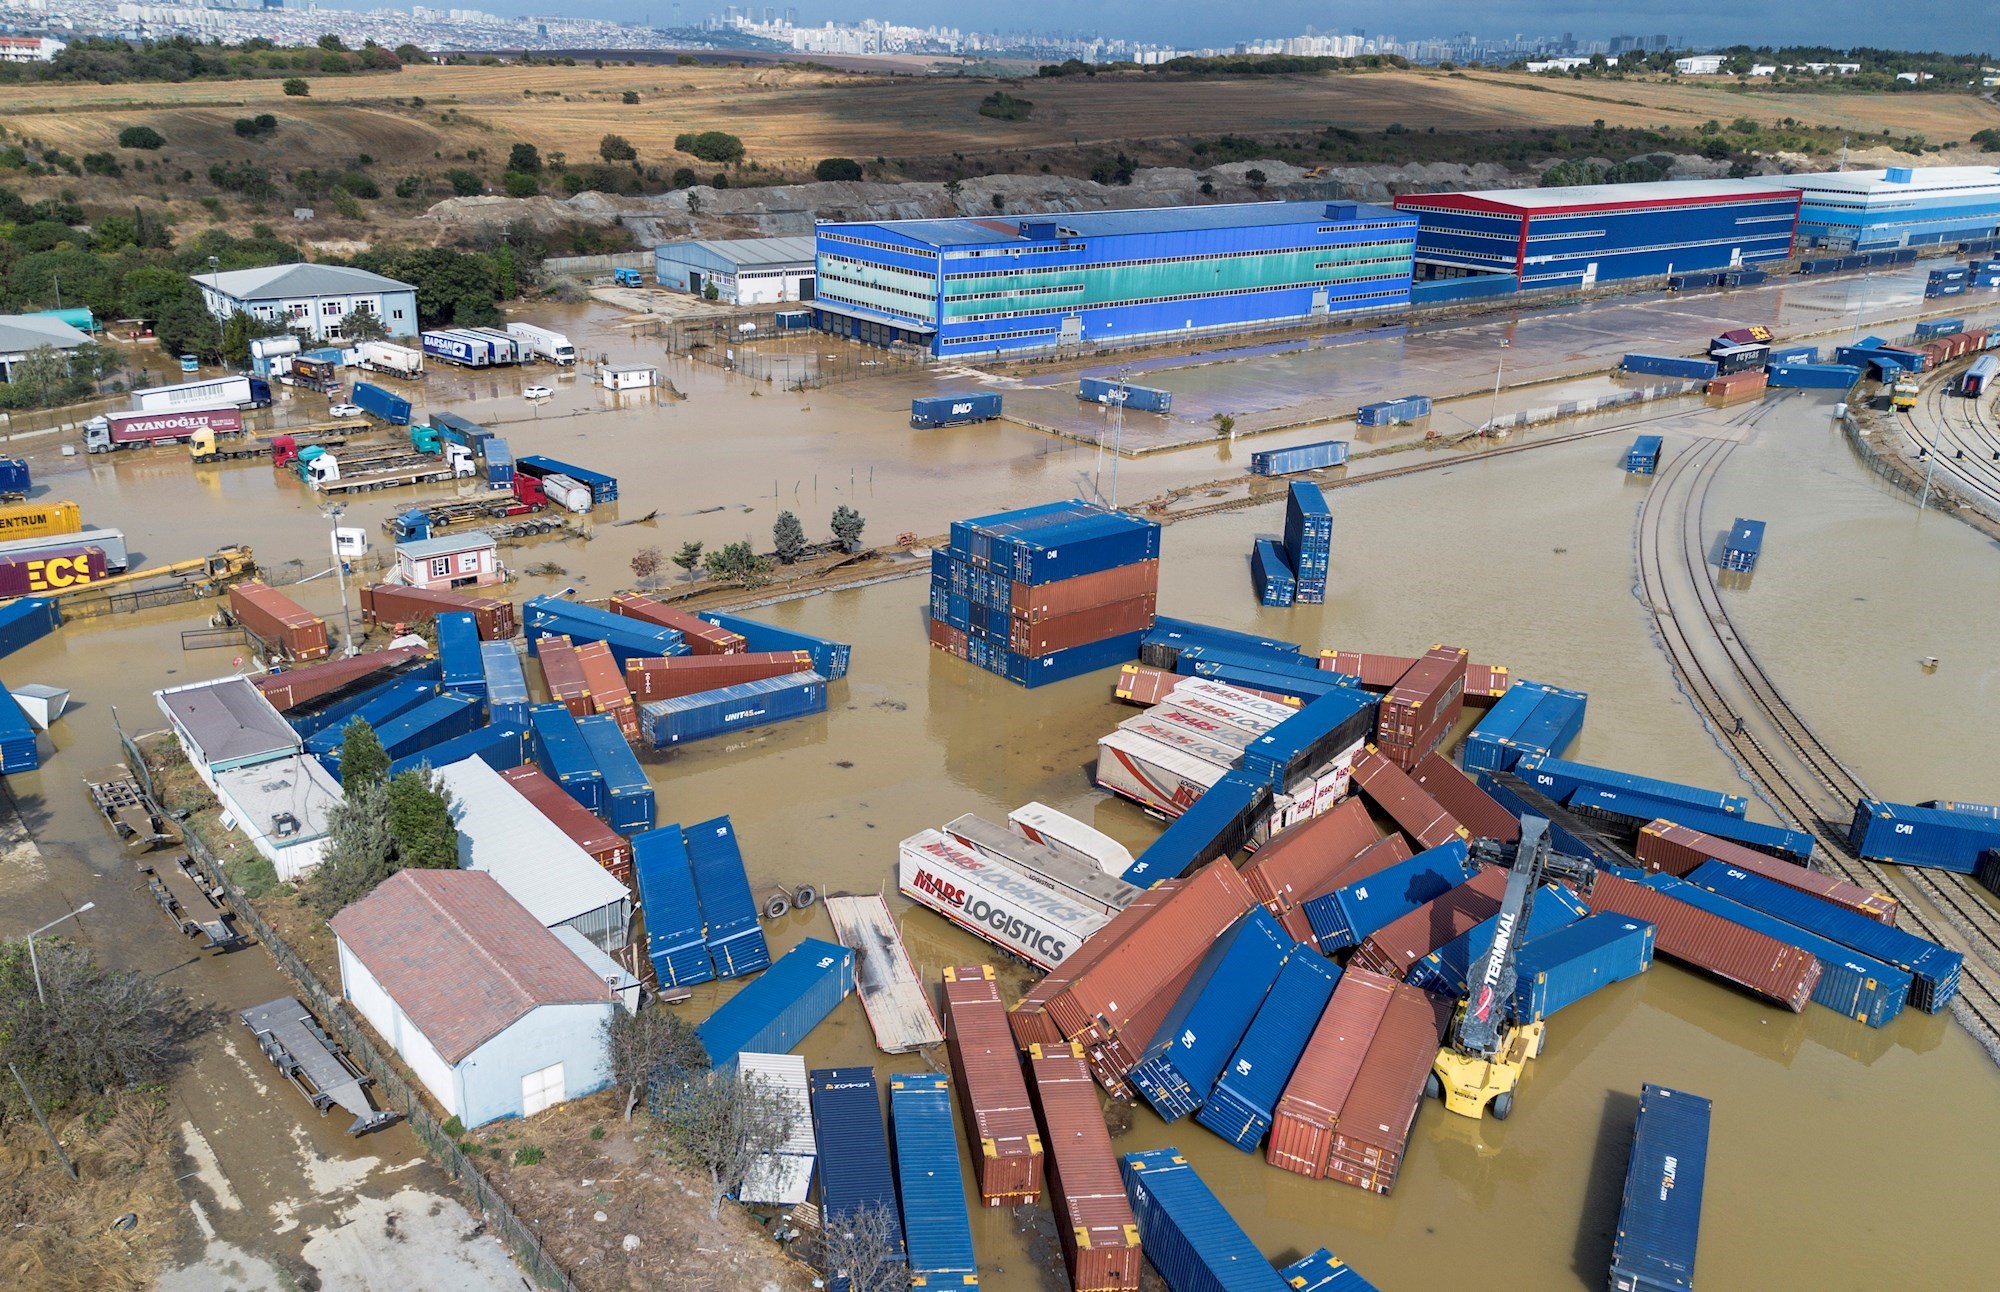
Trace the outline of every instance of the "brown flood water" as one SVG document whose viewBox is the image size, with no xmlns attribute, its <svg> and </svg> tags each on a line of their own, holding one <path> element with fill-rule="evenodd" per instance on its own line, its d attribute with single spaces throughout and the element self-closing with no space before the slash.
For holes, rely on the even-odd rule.
<svg viewBox="0 0 2000 1292">
<path fill-rule="evenodd" d="M 1326 1244 L 1382 1287 L 1433 1286 L 1477 1263 L 1499 1288 L 1601 1288 L 1636 1090 L 1649 1080 L 1706 1094 L 1717 1107 L 1700 1265 L 1705 1287 L 1972 1287 L 1990 1280 L 1979 1229 L 2000 1186 L 2000 1073 L 1951 1020 L 1911 1014 L 1874 1033 L 1814 1007 L 1794 1017 L 1664 963 L 1558 1016 L 1509 1122 L 1470 1122 L 1424 1107 L 1396 1195 L 1385 1199 L 1284 1174 L 1187 1122 L 1168 1127 L 1142 1109 L 1120 1151 L 1174 1144 L 1189 1156 L 1268 1256 L 1285 1259 Z M 1592 697 L 1576 758 L 1734 789 L 1736 773 L 1677 690 L 1634 592 L 1633 523 L 1645 484 L 1618 469 L 1626 438 L 1614 436 L 1337 492 L 1334 573 L 1327 605 L 1279 612 L 1254 606 L 1245 561 L 1251 535 L 1282 526 L 1276 506 L 1171 525 L 1165 536 L 1161 611 L 1329 647 L 1412 653 L 1440 640 Z M 929 650 L 923 634 L 925 580 L 913 578 L 769 608 L 758 615 L 855 643 L 853 670 L 826 715 L 679 752 L 651 765 L 663 822 L 732 815 L 756 886 L 810 879 L 829 891 L 889 891 L 922 974 L 998 953 L 892 894 L 896 841 L 968 810 L 995 818 L 1029 798 L 1056 805 L 1141 848 L 1160 826 L 1090 787 L 1094 740 L 1123 717 L 1102 675 L 1026 692 Z M 1752 428 L 1690 405 L 1647 429 L 1745 437 L 1710 498 L 1709 529 L 1747 513 L 1771 522 L 1762 566 L 1730 606 L 1772 675 L 1860 775 L 1889 797 L 2000 799 L 1992 643 L 2000 633 L 2000 565 L 1986 540 L 1944 516 L 1920 515 L 1851 462 L 1824 400 L 1793 394 Z M 894 382 L 788 394 L 684 363 L 668 370 L 689 399 L 608 411 L 580 379 L 564 378 L 547 414 L 485 391 L 462 411 L 500 427 L 516 450 L 575 457 L 619 474 L 626 518 L 659 508 L 662 520 L 511 553 L 565 564 L 569 576 L 511 586 L 517 598 L 570 582 L 596 596 L 625 585 L 638 547 L 766 536 L 778 502 L 796 507 L 814 534 L 837 502 L 861 507 L 878 542 L 903 529 L 936 534 L 951 518 L 1077 491 L 1096 455 L 1001 423 L 942 435 L 909 432 Z M 180 653 L 178 631 L 204 622 L 204 606 L 78 624 L 8 660 L 9 680 L 63 682 L 78 693 L 44 772 L 13 779 L 36 828 L 80 841 L 95 831 L 77 777 L 113 757 L 111 708 L 134 730 L 158 726 L 151 689 L 226 671 L 231 652 Z M 153 561 L 247 540 L 268 560 L 320 552 L 324 527 L 304 490 L 255 464 L 195 471 L 171 454 L 47 464 L 50 496 L 78 498 L 93 523 L 123 526 Z M 1241 471 L 1250 449 L 1240 442 L 1120 464 L 1124 498 Z M 1003 1292 L 1045 1287 L 1009 1213 L 980 1213 L 974 1224 L 986 1287 Z M 803 1047 L 810 1064 L 923 1065 L 876 1055 L 858 1000 L 847 1002 Z M 816 909 L 770 928 L 774 951 L 831 928 Z M 406 503 L 390 493 L 351 508 L 371 526 Z M 338 612 L 331 578 L 297 590 L 316 611 Z M 638 358 L 649 347 L 590 330 L 588 346 Z M 702 988 L 689 1008 L 703 1015 L 733 987 Z"/>
</svg>

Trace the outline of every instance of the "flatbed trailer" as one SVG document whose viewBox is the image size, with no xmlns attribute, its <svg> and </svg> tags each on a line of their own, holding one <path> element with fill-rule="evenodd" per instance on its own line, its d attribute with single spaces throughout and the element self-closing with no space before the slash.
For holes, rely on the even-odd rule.
<svg viewBox="0 0 2000 1292">
<path fill-rule="evenodd" d="M 252 436 L 221 434 L 210 431 L 197 431 L 187 440 L 190 456 L 194 462 L 240 461 L 271 457 L 275 466 L 286 466 L 298 461 L 298 450 L 311 446 L 334 448 L 345 446 L 352 439 L 367 433 L 370 428 L 336 425 L 274 432 Z"/>
<path fill-rule="evenodd" d="M 178 841 L 165 816 L 147 796 L 127 764 L 119 763 L 89 774 L 85 779 L 93 802 L 105 820 L 127 845 L 142 851 Z"/>
<path fill-rule="evenodd" d="M 537 514 L 545 508 L 524 502 L 511 494 L 495 494 L 485 498 L 473 498 L 441 503 L 421 508 L 433 532 L 463 525 L 483 524 L 495 520 L 504 520 Z M 384 518 L 383 528 L 394 535 L 401 515 Z"/>
<path fill-rule="evenodd" d="M 943 1043 L 943 1032 L 922 981 L 918 976 L 904 945 L 896 922 L 881 895 L 826 897 L 825 904 L 839 943 L 855 950 L 855 981 L 879 1049 L 892 1054 L 915 1052 Z"/>
<path fill-rule="evenodd" d="M 229 951 L 248 944 L 249 936 L 235 928 L 235 915 L 224 906 L 219 888 L 210 885 L 190 856 L 183 852 L 162 866 L 143 860 L 138 865 L 149 893 L 166 916 L 187 937 L 201 940 L 201 950 Z"/>
<path fill-rule="evenodd" d="M 372 470 L 360 475 L 350 476 L 344 472 L 335 480 L 315 483 L 314 488 L 322 494 L 341 495 L 449 481 L 454 478 L 451 464 L 437 459 L 426 459 L 423 464 L 403 466 L 384 470 Z"/>
<path fill-rule="evenodd" d="M 240 1019 L 251 1029 L 263 1054 L 323 1116 L 336 1104 L 355 1116 L 346 1133 L 356 1137 L 397 1121 L 398 1113 L 376 1109 L 366 1089 L 373 1082 L 298 1000 L 286 996 L 239 1012 Z"/>
</svg>

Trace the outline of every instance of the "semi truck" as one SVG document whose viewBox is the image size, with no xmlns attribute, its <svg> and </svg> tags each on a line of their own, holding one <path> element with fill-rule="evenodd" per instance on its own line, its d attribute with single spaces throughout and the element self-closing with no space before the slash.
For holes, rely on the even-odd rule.
<svg viewBox="0 0 2000 1292">
<path fill-rule="evenodd" d="M 424 355 L 463 367 L 482 368 L 513 363 L 517 348 L 512 339 L 502 334 L 489 334 L 486 330 L 464 329 L 444 329 L 423 332 L 420 338 Z"/>
<path fill-rule="evenodd" d="M 214 430 L 204 429 L 194 433 L 188 440 L 191 459 L 196 462 L 213 462 L 270 457 L 275 468 L 296 464 L 302 450 L 309 446 L 337 447 L 346 444 L 348 436 L 344 429 L 313 429 L 244 438 L 238 437 L 223 439 Z"/>
<path fill-rule="evenodd" d="M 223 377 L 136 390 L 131 393 L 131 411 L 153 413 L 177 412 L 190 409 L 208 409 L 220 407 L 250 408 L 267 407 L 272 403 L 271 387 L 266 380 L 245 375 Z"/>
<path fill-rule="evenodd" d="M 370 370 L 408 378 L 420 377 L 423 372 L 423 352 L 419 350 L 385 341 L 364 341 L 357 348 L 357 366 Z"/>
<path fill-rule="evenodd" d="M 521 322 L 509 322 L 504 330 L 519 342 L 530 355 L 541 358 L 561 366 L 573 366 L 576 362 L 575 350 L 568 338 L 562 333 Z"/>
<path fill-rule="evenodd" d="M 412 404 L 407 398 L 372 383 L 355 382 L 349 399 L 370 416 L 393 425 L 409 425 L 412 417 Z"/>
<path fill-rule="evenodd" d="M 589 488 L 593 503 L 602 505 L 618 500 L 618 483 L 616 478 L 542 455 L 529 455 L 516 460 L 516 474 L 542 478 L 559 474 Z"/>
<path fill-rule="evenodd" d="M 83 425 L 83 445 L 87 453 L 103 453 L 128 448 L 191 441 L 198 433 L 207 432 L 213 435 L 235 435 L 242 431 L 242 417 L 233 405 L 174 411 L 113 413 L 90 418 Z"/>
</svg>

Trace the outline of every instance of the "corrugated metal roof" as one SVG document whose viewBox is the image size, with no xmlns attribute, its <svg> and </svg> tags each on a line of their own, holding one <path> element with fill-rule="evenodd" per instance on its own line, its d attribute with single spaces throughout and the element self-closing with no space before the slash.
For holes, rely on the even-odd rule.
<svg viewBox="0 0 2000 1292">
<path fill-rule="evenodd" d="M 1808 191 L 1857 193 L 1872 196 L 1908 195 L 1913 192 L 1935 193 L 1952 189 L 2000 192 L 2000 168 L 1988 166 L 1965 167 L 1911 167 L 1909 181 L 1890 182 L 1887 169 L 1787 175 L 1772 178 L 1769 182 L 1777 186 Z"/>
<path fill-rule="evenodd" d="M 1543 212 L 1560 209 L 1601 207 L 1609 209 L 1649 205 L 1666 205 L 1681 201 L 1715 201 L 1749 197 L 1790 198 L 1793 188 L 1782 180 L 1703 179 L 1539 188 L 1501 189 L 1408 195 L 1397 200 L 1401 208 L 1431 204 L 1449 208 L 1462 203 L 1497 207 L 1524 213 Z"/>
<path fill-rule="evenodd" d="M 793 236 L 753 239 L 701 239 L 661 244 L 655 248 L 656 253 L 671 256 L 677 248 L 688 247 L 697 248 L 713 256 L 741 267 L 813 266 L 816 258 L 815 239 L 809 236 Z"/>
<path fill-rule="evenodd" d="M 26 352 L 46 345 L 68 350 L 91 340 L 86 334 L 60 319 L 35 315 L 0 315 L 0 353 Z"/>
<path fill-rule="evenodd" d="M 457 534 L 396 544 L 397 552 L 417 561 L 495 547 L 496 541 L 489 532 L 476 530 Z"/>
<path fill-rule="evenodd" d="M 298 751 L 303 745 L 297 733 L 247 678 L 233 677 L 157 691 L 155 695 L 160 708 L 212 764 Z"/>
<path fill-rule="evenodd" d="M 610 990 L 568 947 L 542 926 L 489 875 L 437 870 L 402 870 L 381 883 L 368 896 L 342 910 L 328 923 L 341 943 L 362 964 L 447 1063 L 456 1064 L 533 1009 L 542 1005 L 611 1002 Z"/>
<path fill-rule="evenodd" d="M 821 233 L 847 227 L 879 227 L 930 246 L 943 247 L 1021 243 L 1023 225 L 1051 223 L 1080 237 L 1157 234 L 1327 222 L 1329 203 L 1321 201 L 1270 202 L 1029 215 L 1011 219 L 975 218 L 906 220 L 870 222 L 856 226 L 821 224 Z M 1402 224 L 1409 218 L 1376 204 L 1335 204 L 1356 206 L 1354 216 L 1331 217 L 1340 223 L 1373 222 Z"/>
<path fill-rule="evenodd" d="M 460 866 L 489 873 L 544 926 L 553 926 L 628 900 L 627 889 L 481 759 L 470 758 L 435 770 L 454 800 L 454 816 L 460 832 Z"/>
<path fill-rule="evenodd" d="M 388 291 L 415 291 L 413 285 L 367 271 L 344 266 L 295 263 L 283 265 L 192 275 L 199 286 L 209 287 L 238 300 L 274 300 L 294 297 L 377 293 Z"/>
</svg>

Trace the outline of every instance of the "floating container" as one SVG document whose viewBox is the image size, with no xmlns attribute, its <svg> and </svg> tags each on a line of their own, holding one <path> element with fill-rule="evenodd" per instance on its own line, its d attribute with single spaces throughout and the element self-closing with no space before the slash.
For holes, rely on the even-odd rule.
<svg viewBox="0 0 2000 1292">
<path fill-rule="evenodd" d="M 994 392 L 977 392 L 966 394 L 914 398 L 911 403 L 910 426 L 922 429 L 987 421 L 1001 417 L 1003 396 Z"/>
<path fill-rule="evenodd" d="M 1588 901 L 1594 913 L 1608 911 L 1653 923 L 1657 928 L 1656 952 L 1743 987 L 1796 1013 L 1802 1011 L 1821 975 L 1821 964 L 1807 951 L 1736 924 L 1651 887 L 1607 873 L 1600 873 Z"/>
<path fill-rule="evenodd" d="M 1349 460 L 1350 441 L 1330 440 L 1285 448 L 1256 451 L 1251 454 L 1251 474 L 1269 476 L 1283 475 L 1342 466 Z"/>
<path fill-rule="evenodd" d="M 1210 946 L 1127 1077 L 1164 1120 L 1172 1122 L 1197 1110 L 1250 1025 L 1276 977 L 1298 945 L 1261 907 L 1243 916 Z"/>
<path fill-rule="evenodd" d="M 1340 687 L 1313 700 L 1243 750 L 1243 771 L 1282 789 L 1339 754 L 1363 744 L 1375 724 L 1379 701 L 1372 694 L 1349 687 Z"/>
<path fill-rule="evenodd" d="M 409 674 L 386 681 L 310 714 L 294 716 L 288 720 L 305 741 L 305 751 L 320 756 L 338 749 L 347 726 L 357 718 L 376 728 L 439 693 L 434 662 L 420 667 Z"/>
<path fill-rule="evenodd" d="M 387 774 L 392 778 L 406 771 L 442 767 L 471 758 L 477 758 L 496 771 L 503 772 L 523 766 L 529 755 L 529 736 L 525 728 L 511 723 L 497 723 L 479 728 L 391 762 Z"/>
<path fill-rule="evenodd" d="M 1339 967 L 1317 955 L 1301 951 L 1289 957 L 1196 1116 L 1197 1121 L 1243 1152 L 1254 1152 L 1269 1127 L 1279 1100 L 1342 974 Z"/>
<path fill-rule="evenodd" d="M 950 1287 L 971 1290 L 980 1287 L 970 1221 L 960 1174 L 957 1140 L 953 1124 L 950 1077 L 940 1072 L 891 1074 L 889 1100 L 895 1139 L 895 1161 L 913 1288 Z"/>
<path fill-rule="evenodd" d="M 378 584 L 362 588 L 360 596 L 364 622 L 374 624 L 406 624 L 448 613 L 463 612 L 474 614 L 482 641 L 506 641 L 516 634 L 516 617 L 513 605 L 508 601 L 441 589 L 417 588 L 393 584 Z"/>
<path fill-rule="evenodd" d="M 1523 942 L 1517 954 L 1517 979 L 1513 1002 L 1514 1016 L 1518 1022 L 1539 1022 L 1613 983 L 1634 977 L 1651 967 L 1655 932 L 1651 923 L 1613 914 L 1596 915 Z"/>
<path fill-rule="evenodd" d="M 1320 952 L 1328 955 L 1358 944 L 1370 934 L 1464 883 L 1470 877 L 1466 843 L 1456 838 L 1367 877 L 1305 900 L 1303 908 Z"/>
<path fill-rule="evenodd" d="M 1434 848 L 1456 839 L 1464 841 L 1466 830 L 1389 759 L 1371 747 L 1354 760 L 1352 766 L 1353 782 L 1363 795 L 1423 847 Z"/>
<path fill-rule="evenodd" d="M 1809 363 L 1774 363 L 1767 371 L 1767 384 L 1772 388 L 1797 388 L 1847 390 L 1859 382 L 1862 376 L 1862 368 L 1854 365 L 1821 365 Z"/>
<path fill-rule="evenodd" d="M 1359 798 L 1348 798 L 1326 811 L 1279 834 L 1257 852 L 1240 870 L 1245 882 L 1264 907 L 1296 941 L 1311 938 L 1312 928 L 1300 906 L 1307 898 L 1325 891 L 1335 876 L 1381 838 Z"/>
<path fill-rule="evenodd" d="M 1178 1150 L 1170 1148 L 1126 1154 L 1119 1167 L 1147 1258 L 1176 1292 L 1291 1292 L 1287 1284 Z"/>
<path fill-rule="evenodd" d="M 1681 877 L 1712 860 L 1755 874 L 1893 927 L 1900 911 L 1899 899 L 1788 861 L 1777 859 L 1737 843 L 1658 819 L 1640 830 L 1635 854 L 1645 869 Z"/>
<path fill-rule="evenodd" d="M 254 637 L 287 659 L 308 661 L 325 657 L 329 649 L 325 619 L 311 613 L 283 593 L 260 582 L 232 584 L 226 591 L 230 615 Z"/>
<path fill-rule="evenodd" d="M 984 856 L 940 832 L 926 829 L 899 844 L 899 890 L 906 896 L 979 937 L 1039 967 L 1049 970 L 1062 963 L 1108 921 L 1102 911 L 1048 889 L 1010 866 Z"/>
<path fill-rule="evenodd" d="M 1641 435 L 1634 441 L 1625 458 L 1624 468 L 1627 473 L 1651 475 L 1657 473 L 1663 446 L 1663 438 L 1657 435 Z"/>
<path fill-rule="evenodd" d="M 1413 395 L 1363 405 L 1356 412 L 1356 424 L 1365 427 L 1387 426 L 1415 421 L 1429 415 L 1432 410 L 1432 402 L 1429 396 Z"/>
<path fill-rule="evenodd" d="M 1520 832 L 1519 819 L 1441 754 L 1433 753 L 1418 764 L 1411 774 L 1413 782 L 1436 802 L 1438 806 L 1466 829 L 1468 839 L 1493 838 L 1506 842 L 1517 842 Z"/>
<path fill-rule="evenodd" d="M 1857 803 L 1849 834 L 1849 843 L 1862 858 L 1904 865 L 1943 869 L 1967 874 L 1976 873 L 1984 851 L 2000 847 L 2000 820 L 1988 819 L 1975 814 L 1863 799 Z"/>
<path fill-rule="evenodd" d="M 1100 738 L 1094 780 L 1102 788 L 1174 818 L 1182 814 L 1232 770 L 1226 764 L 1211 762 L 1178 748 L 1119 728 Z"/>
<path fill-rule="evenodd" d="M 1095 867 L 1108 876 L 1117 877 L 1132 863 L 1131 853 L 1110 837 L 1071 817 L 1039 803 L 1031 802 L 1010 812 L 1008 818 L 1009 828 L 1028 840 Z"/>
<path fill-rule="evenodd" d="M 1086 377 L 1079 380 L 1078 401 L 1117 406 L 1121 405 L 1140 411 L 1165 414 L 1171 410 L 1172 392 L 1097 378 Z"/>
<path fill-rule="evenodd" d="M 1261 605 L 1268 607 L 1284 608 L 1292 605 L 1296 595 L 1296 579 L 1278 542 L 1271 539 L 1259 539 L 1253 546 L 1251 557 L 1252 585 Z"/>
<path fill-rule="evenodd" d="M 656 811 L 655 792 L 614 717 L 607 714 L 582 719 L 576 724 L 583 742 L 603 778 L 605 793 L 604 818 L 613 829 L 625 834 L 652 828 Z"/>
<path fill-rule="evenodd" d="M 1140 1235 L 1122 1180 L 1093 1081 L 1079 1044 L 1031 1047 L 1028 1056 L 1029 1082 L 1045 1149 L 1050 1201 L 1072 1288 L 1079 1292 L 1138 1292 L 1143 1265 Z"/>
<path fill-rule="evenodd" d="M 1128 907 L 1141 890 L 1105 872 L 1091 860 L 1035 842 L 1005 827 L 968 813 L 944 825 L 944 833 L 983 856 L 1009 867 L 1067 900 L 1098 910 L 1108 918 Z"/>
<path fill-rule="evenodd" d="M 1403 978 L 1412 985 L 1454 1001 L 1468 997 L 1471 968 L 1490 951 L 1497 923 L 1497 914 L 1457 936 L 1409 966 Z M 1521 932 L 1524 943 L 1574 924 L 1589 915 L 1589 907 L 1565 887 L 1552 883 L 1541 886 Z"/>
<path fill-rule="evenodd" d="M 1741 819 L 1747 817 L 1747 800 L 1744 796 L 1689 786 L 1675 782 L 1576 763 L 1547 756 L 1536 756 L 1520 760 L 1513 773 L 1556 801 L 1565 802 L 1580 789 L 1604 789 L 1627 792 L 1662 801 L 1684 803 L 1708 813 L 1719 813 Z"/>
<path fill-rule="evenodd" d="M 604 778 L 581 735 L 575 717 L 560 703 L 533 705 L 529 711 L 530 726 L 536 763 L 546 775 L 587 810 L 602 815 L 606 809 L 606 795 Z"/>
<path fill-rule="evenodd" d="M 632 659 L 625 667 L 625 686 L 640 703 L 694 695 L 751 682 L 787 677 L 813 671 L 812 657 L 804 651 L 742 652 L 726 654 L 693 654 L 669 658 Z"/>
<path fill-rule="evenodd" d="M 1223 776 L 1189 808 L 1183 812 L 1154 843 L 1145 850 L 1123 877 L 1124 882 L 1140 889 L 1165 879 L 1180 877 L 1217 860 L 1225 861 L 1244 845 L 1270 799 L 1270 787 L 1243 772 L 1230 772 Z"/>
<path fill-rule="evenodd" d="M 485 641 L 480 644 L 480 657 L 488 707 L 493 722 L 527 727 L 530 698 L 521 658 L 510 641 Z"/>
<path fill-rule="evenodd" d="M 738 977 L 768 966 L 771 960 L 733 825 L 726 815 L 682 829 L 701 905 L 708 951 L 720 978 Z"/>
<path fill-rule="evenodd" d="M 888 1227 L 886 1262 L 900 1266 L 905 1258 L 904 1229 L 895 1186 L 895 1176 L 876 1077 L 869 1067 L 814 1069 L 807 1075 L 816 1139 L 820 1149 L 821 1223 L 829 1228 L 862 1211 L 879 1212 Z M 859 1292 L 846 1276 L 836 1275 L 828 1279 L 829 1292 Z"/>
<path fill-rule="evenodd" d="M 1754 569 L 1763 545 L 1765 525 L 1762 521 L 1736 518 L 1726 539 L 1722 565 L 1725 570 L 1746 572 Z"/>
<path fill-rule="evenodd" d="M 1461 759 L 1466 770 L 1510 771 L 1523 755 L 1559 756 L 1573 743 L 1582 725 L 1587 706 L 1586 694 L 1522 680 L 1514 682 L 1465 740 Z"/>
<path fill-rule="evenodd" d="M 485 674 L 476 618 L 470 613 L 452 612 L 437 616 L 436 623 L 441 682 L 445 690 L 484 698 L 486 692 Z"/>
<path fill-rule="evenodd" d="M 671 826 L 640 832 L 630 838 L 634 876 L 646 932 L 645 950 L 652 963 L 659 989 L 692 985 L 714 979 L 715 971 L 705 943 L 703 921 L 692 869 L 679 827 Z"/>
<path fill-rule="evenodd" d="M 1621 369 L 1629 373 L 1656 375 L 1706 381 L 1718 375 L 1718 366 L 1713 360 L 1629 353 L 1622 358 Z"/>
<path fill-rule="evenodd" d="M 943 999 L 951 1071 L 961 1099 L 974 1176 L 984 1206 L 1034 1205 L 1040 1200 L 1044 1150 L 1021 1069 L 1020 1058 L 991 966 L 947 967 L 943 973 Z"/>
<path fill-rule="evenodd" d="M 1320 1248 L 1310 1255 L 1292 1263 L 1279 1271 L 1287 1286 L 1295 1292 L 1380 1292 L 1375 1286 L 1325 1248 Z"/>
<path fill-rule="evenodd" d="M 1175 670 L 1179 651 L 1185 648 L 1205 646 L 1277 658 L 1296 666 L 1316 666 L 1301 655 L 1302 646 L 1295 642 L 1285 642 L 1190 621 L 1160 616 L 1143 641 L 1143 662 L 1154 667 Z"/>
<path fill-rule="evenodd" d="M 1353 968 L 1342 977 L 1325 1012 L 1321 1016 L 1276 1109 L 1266 1158 L 1272 1166 L 1314 1179 L 1324 1179 L 1327 1173 L 1335 1127 L 1398 986 L 1386 977 Z"/>
<path fill-rule="evenodd" d="M 38 597 L 21 597 L 0 607 L 0 658 L 9 655 L 55 631 L 62 623 L 59 606 L 50 599 Z"/>
<path fill-rule="evenodd" d="M 1611 1292 L 1686 1292 L 1693 1284 L 1710 1124 L 1710 1100 L 1646 1082 L 1642 1088 L 1610 1267 Z"/>
<path fill-rule="evenodd" d="M 688 653 L 680 634 L 674 630 L 552 596 L 531 597 L 523 606 L 524 630 L 532 652 L 539 652 L 539 640 L 553 636 L 567 637 L 573 644 L 603 642 L 621 667 L 634 658 L 676 655 Z"/>
<path fill-rule="evenodd" d="M 712 625 L 742 637 L 745 643 L 742 649 L 755 652 L 807 651 L 812 657 L 815 671 L 827 680 L 839 680 L 847 675 L 852 649 L 850 645 L 716 611 L 702 611 L 698 617 Z"/>
<path fill-rule="evenodd" d="M 407 758 L 474 731 L 484 723 L 483 704 L 476 698 L 447 692 L 433 697 L 376 728 L 376 735 L 392 761 Z"/>
<path fill-rule="evenodd" d="M 1366 936 L 1349 961 L 1349 968 L 1364 968 L 1399 980 L 1417 962 L 1499 912 L 1508 872 L 1492 868 L 1481 868 L 1473 877 Z"/>
<path fill-rule="evenodd" d="M 702 656 L 737 653 L 747 649 L 743 636 L 705 621 L 695 614 L 680 610 L 650 597 L 634 593 L 620 593 L 607 604 L 612 613 L 638 619 L 680 632 L 693 655 Z"/>
<path fill-rule="evenodd" d="M 780 1150 L 761 1154 L 747 1172 L 735 1196 L 738 1202 L 793 1207 L 807 1202 L 818 1148 L 812 1121 L 808 1078 L 804 1059 L 792 1054 L 763 1054 L 746 1051 L 736 1056 L 737 1080 L 743 1084 L 758 1083 L 782 1101 L 789 1133 Z"/>
<path fill-rule="evenodd" d="M 1690 874 L 1687 881 L 1766 913 L 1913 975 L 1910 1003 L 1928 1013 L 1938 1013 L 1957 995 L 1964 955 L 1911 933 L 1884 925 L 1863 915 L 1835 907 L 1760 876 L 1711 861 Z"/>
<path fill-rule="evenodd" d="M 640 709 L 641 737 L 657 749 L 822 712 L 827 708 L 826 679 L 816 672 L 804 672 L 641 705 Z"/>
<path fill-rule="evenodd" d="M 588 698 L 591 714 L 582 716 L 609 716 L 626 740 L 637 739 L 639 735 L 636 707 L 622 673 L 607 646 L 600 642 L 589 642 L 575 647 L 577 661 L 588 687 Z"/>
<path fill-rule="evenodd" d="M 695 1031 L 715 1067 L 728 1066 L 739 1052 L 786 1053 L 798 1046 L 811 1031 L 855 989 L 852 950 L 808 936 L 716 1009 Z M 822 1134 L 822 1149 L 830 1148 Z"/>
<path fill-rule="evenodd" d="M 616 879 L 630 887 L 633 879 L 631 846 L 627 839 L 584 808 L 539 770 L 531 767 L 519 767 L 501 772 L 502 779 Z"/>
</svg>

